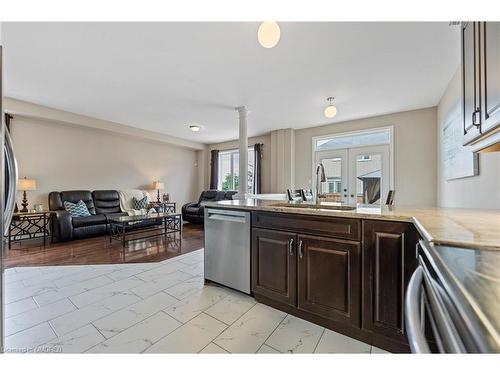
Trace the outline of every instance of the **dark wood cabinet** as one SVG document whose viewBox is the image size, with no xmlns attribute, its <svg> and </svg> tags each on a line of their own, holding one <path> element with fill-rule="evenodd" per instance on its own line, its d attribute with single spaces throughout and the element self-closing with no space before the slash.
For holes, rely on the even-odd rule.
<svg viewBox="0 0 500 375">
<path fill-rule="evenodd" d="M 480 27 L 478 22 L 465 22 L 462 26 L 461 36 L 462 66 L 462 97 L 464 144 L 468 143 L 478 138 L 481 134 L 481 89 L 480 68 L 479 37 Z"/>
<path fill-rule="evenodd" d="M 283 303 L 290 305 L 296 305 L 296 274 L 297 270 L 296 265 L 296 234 L 272 230 L 258 229 L 252 229 L 252 288 L 253 292 Z"/>
<path fill-rule="evenodd" d="M 360 244 L 351 242 L 321 237 L 299 235 L 297 240 L 298 268 L 298 308 L 340 322 L 356 325 L 360 325 L 360 313 L 361 283 Z"/>
<path fill-rule="evenodd" d="M 499 139 L 496 130 L 500 125 L 500 22 L 463 22 L 461 31 L 462 79 L 462 104 L 464 145 L 473 145 L 472 149 L 477 151 L 495 144 Z"/>
<path fill-rule="evenodd" d="M 253 212 L 252 217 L 252 289 L 256 300 L 346 335 L 393 352 L 405 352 L 409 350 L 404 327 L 404 297 L 409 280 L 417 264 L 415 249 L 419 237 L 413 223 L 350 218 L 324 217 L 262 212 Z"/>
<path fill-rule="evenodd" d="M 416 245 L 418 241 L 418 235 L 413 225 L 409 223 L 392 222 L 369 220 L 364 220 L 363 225 L 363 274 L 364 278 L 363 285 L 363 329 L 389 337 L 406 342 L 404 324 L 404 301 L 406 288 L 410 278 L 417 265 L 416 254 Z"/>
<path fill-rule="evenodd" d="M 481 126 L 482 132 L 485 133 L 496 129 L 500 124 L 500 22 L 480 22 L 481 47 L 483 58 L 482 80 L 483 84 L 483 104 L 484 110 L 482 111 Z"/>
</svg>

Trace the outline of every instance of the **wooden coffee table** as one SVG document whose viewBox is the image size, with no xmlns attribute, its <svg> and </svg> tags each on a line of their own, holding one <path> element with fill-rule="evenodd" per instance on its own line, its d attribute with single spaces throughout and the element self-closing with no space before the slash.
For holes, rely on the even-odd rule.
<svg viewBox="0 0 500 375">
<path fill-rule="evenodd" d="M 109 230 L 109 237 L 110 243 L 114 240 L 121 241 L 124 248 L 128 241 L 133 241 L 163 236 L 166 238 L 170 234 L 179 233 L 180 237 L 182 234 L 182 215 L 179 213 L 155 213 L 153 214 L 131 216 L 121 216 L 110 219 Z M 148 226 L 144 226 L 145 221 L 156 221 L 155 225 Z"/>
</svg>

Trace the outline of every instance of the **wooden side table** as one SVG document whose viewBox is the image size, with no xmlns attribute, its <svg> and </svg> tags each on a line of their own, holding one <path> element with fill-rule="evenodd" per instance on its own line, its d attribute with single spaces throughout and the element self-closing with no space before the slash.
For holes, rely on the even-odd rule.
<svg viewBox="0 0 500 375">
<path fill-rule="evenodd" d="M 43 237 L 43 242 L 45 246 L 46 244 L 49 233 L 49 225 L 51 218 L 51 211 L 41 211 L 43 212 L 27 213 L 18 212 L 13 214 L 12 220 L 8 232 L 8 248 L 11 249 L 11 243 L 25 239 L 39 238 Z"/>
</svg>

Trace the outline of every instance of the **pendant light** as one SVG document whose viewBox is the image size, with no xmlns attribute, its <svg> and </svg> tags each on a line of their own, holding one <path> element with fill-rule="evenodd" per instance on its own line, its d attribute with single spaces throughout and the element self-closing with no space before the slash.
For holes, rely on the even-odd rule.
<svg viewBox="0 0 500 375">
<path fill-rule="evenodd" d="M 330 97 L 326 99 L 329 103 L 329 105 L 325 108 L 324 113 L 325 117 L 330 118 L 332 118 L 336 116 L 337 112 L 337 108 L 332 104 L 332 100 L 334 100 L 334 97 Z"/>
<path fill-rule="evenodd" d="M 278 43 L 280 39 L 280 27 L 276 22 L 272 21 L 264 22 L 259 26 L 257 37 L 258 35 L 258 40 L 261 45 L 265 48 L 271 48 L 275 47 Z"/>
</svg>

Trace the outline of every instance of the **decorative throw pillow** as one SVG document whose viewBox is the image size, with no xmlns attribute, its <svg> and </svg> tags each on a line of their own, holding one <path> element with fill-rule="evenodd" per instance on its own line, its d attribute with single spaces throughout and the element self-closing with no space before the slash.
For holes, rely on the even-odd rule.
<svg viewBox="0 0 500 375">
<path fill-rule="evenodd" d="M 68 201 L 64 201 L 64 205 L 65 209 L 69 212 L 72 217 L 82 217 L 91 216 L 91 215 L 85 203 L 81 200 L 77 203 L 73 203 Z"/>
<path fill-rule="evenodd" d="M 146 209 L 148 205 L 148 198 L 149 197 L 145 196 L 141 199 L 137 199 L 136 197 L 133 197 L 133 208 L 137 210 Z"/>
</svg>

